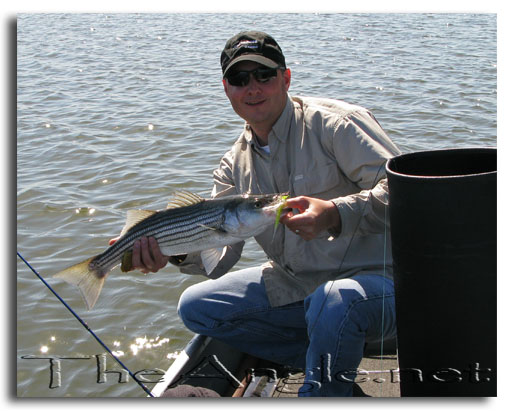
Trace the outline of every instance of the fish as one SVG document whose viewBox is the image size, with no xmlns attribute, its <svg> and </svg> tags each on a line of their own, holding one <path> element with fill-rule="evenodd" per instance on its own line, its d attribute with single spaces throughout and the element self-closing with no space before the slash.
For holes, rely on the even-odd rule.
<svg viewBox="0 0 514 411">
<path fill-rule="evenodd" d="M 163 255 L 172 256 L 199 252 L 207 275 L 211 273 L 224 255 L 228 246 L 260 234 L 273 225 L 278 213 L 285 211 L 283 195 L 277 194 L 251 195 L 237 195 L 206 199 L 187 191 L 178 191 L 173 197 L 164 210 L 128 210 L 125 224 L 117 241 L 100 254 L 60 271 L 52 276 L 78 287 L 88 310 L 93 308 L 98 299 L 108 274 L 121 263 L 123 272 L 132 270 L 131 254 L 134 242 L 144 236 L 155 238 Z"/>
</svg>

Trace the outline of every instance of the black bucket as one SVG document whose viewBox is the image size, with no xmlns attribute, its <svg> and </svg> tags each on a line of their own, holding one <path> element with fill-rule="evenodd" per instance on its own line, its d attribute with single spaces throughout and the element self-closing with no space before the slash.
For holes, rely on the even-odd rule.
<svg viewBox="0 0 514 411">
<path fill-rule="evenodd" d="M 497 222 L 497 152 L 495 148 L 477 148 L 430 151 L 410 153 L 390 159 L 386 166 L 389 188 L 389 203 L 396 302 L 401 396 L 496 396 L 497 336 L 496 320 L 497 248 L 496 226 Z"/>
</svg>

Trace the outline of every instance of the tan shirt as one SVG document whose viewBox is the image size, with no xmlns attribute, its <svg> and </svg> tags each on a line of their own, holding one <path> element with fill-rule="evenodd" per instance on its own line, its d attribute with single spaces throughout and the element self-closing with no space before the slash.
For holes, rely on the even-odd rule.
<svg viewBox="0 0 514 411">
<path fill-rule="evenodd" d="M 386 213 L 388 193 L 385 171 L 386 160 L 400 153 L 369 111 L 361 107 L 336 100 L 302 97 L 291 97 L 268 137 L 269 153 L 258 145 L 248 124 L 239 138 L 222 159 L 219 168 L 214 171 L 213 197 L 237 194 L 289 193 L 291 197 L 302 195 L 334 201 L 341 215 L 342 231 L 336 238 L 329 240 L 330 234 L 326 233 L 311 241 L 305 241 L 281 224 L 273 239 L 273 227 L 255 238 L 270 259 L 263 266 L 263 277 L 271 306 L 279 306 L 302 300 L 324 282 L 336 279 L 350 277 L 358 273 L 368 273 L 392 275 L 392 264 L 388 220 Z M 216 278 L 226 273 L 240 258 L 244 242 L 233 246 L 209 277 Z M 180 266 L 182 272 L 206 275 L 197 255 L 189 255 Z"/>
</svg>

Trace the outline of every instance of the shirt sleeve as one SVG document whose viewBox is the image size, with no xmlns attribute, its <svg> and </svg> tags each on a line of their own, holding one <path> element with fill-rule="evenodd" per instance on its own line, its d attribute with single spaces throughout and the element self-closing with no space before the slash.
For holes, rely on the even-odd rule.
<svg viewBox="0 0 514 411">
<path fill-rule="evenodd" d="M 384 229 L 384 224 L 388 224 L 387 212 L 388 198 L 388 188 L 385 170 L 385 165 L 388 159 L 401 153 L 389 138 L 373 115 L 365 109 L 355 111 L 341 119 L 335 128 L 333 135 L 333 152 L 340 168 L 345 175 L 360 191 L 354 194 L 332 199 L 333 203 L 337 206 L 341 219 L 341 235 L 363 235 L 373 233 L 382 233 Z"/>
<path fill-rule="evenodd" d="M 237 194 L 233 178 L 234 155 L 232 150 L 226 153 L 221 160 L 218 168 L 213 173 L 214 186 L 211 194 L 212 198 L 233 195 Z"/>
<path fill-rule="evenodd" d="M 213 271 L 208 276 L 203 265 L 200 254 L 199 252 L 187 254 L 184 259 L 174 259 L 170 258 L 170 263 L 171 263 L 179 268 L 181 273 L 193 275 L 202 275 L 212 279 L 218 278 L 227 273 L 240 259 L 244 243 L 243 242 L 228 246 L 224 256 Z"/>
</svg>

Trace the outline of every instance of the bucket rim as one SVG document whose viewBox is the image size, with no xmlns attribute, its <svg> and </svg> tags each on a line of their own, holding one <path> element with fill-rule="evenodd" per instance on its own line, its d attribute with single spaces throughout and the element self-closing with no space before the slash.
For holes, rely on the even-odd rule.
<svg viewBox="0 0 514 411">
<path fill-rule="evenodd" d="M 491 175 L 497 174 L 497 170 L 491 171 L 487 171 L 476 173 L 439 175 L 435 176 L 415 174 L 409 174 L 396 171 L 391 169 L 391 164 L 395 161 L 419 155 L 426 156 L 440 153 L 451 154 L 455 154 L 456 152 L 469 153 L 473 152 L 477 154 L 481 152 L 484 154 L 488 153 L 490 154 L 497 153 L 497 147 L 465 147 L 463 148 L 451 148 L 431 150 L 424 150 L 405 153 L 388 159 L 386 163 L 386 173 L 396 177 L 397 178 L 435 180 L 462 178 L 468 178 L 476 176 Z"/>
</svg>

